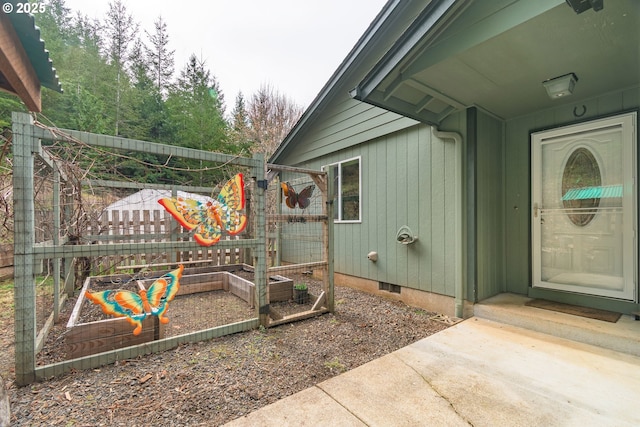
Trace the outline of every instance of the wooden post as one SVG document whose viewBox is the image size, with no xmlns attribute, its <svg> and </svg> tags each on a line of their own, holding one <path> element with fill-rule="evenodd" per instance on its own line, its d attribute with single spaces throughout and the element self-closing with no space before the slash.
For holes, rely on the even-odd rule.
<svg viewBox="0 0 640 427">
<path fill-rule="evenodd" d="M 275 255 L 275 261 L 272 266 L 280 266 L 282 263 L 282 248 L 283 244 L 282 237 L 282 228 L 278 226 L 275 231 L 275 241 L 274 245 Z M 283 192 L 278 187 L 276 199 L 278 204 L 276 212 L 279 216 L 283 214 L 283 202 L 284 204 L 283 196 Z M 282 177 L 279 173 L 278 186 L 282 181 Z"/>
<path fill-rule="evenodd" d="M 248 216 L 248 223 L 245 232 L 246 235 L 250 236 L 254 236 L 254 227 L 255 217 L 253 211 L 252 197 L 253 197 L 252 193 L 245 190 L 246 199 L 245 210 Z M 251 248 L 243 248 L 242 251 L 242 255 L 241 262 L 245 264 L 251 264 L 253 257 Z"/>
<path fill-rule="evenodd" d="M 65 232 L 66 236 L 77 235 L 76 228 L 77 227 L 68 225 L 73 223 L 72 219 L 74 198 L 72 193 L 73 189 L 69 182 L 65 182 L 63 195 L 64 197 L 64 207 L 63 211 L 64 219 L 63 224 L 65 228 Z M 69 257 L 63 258 L 64 266 L 64 275 L 65 291 L 68 297 L 73 296 L 75 282 L 74 265 L 74 259 Z M 92 220 L 91 225 L 92 234 L 96 234 L 95 228 L 95 224 Z"/>
<path fill-rule="evenodd" d="M 143 210 L 142 214 L 143 226 L 143 234 L 147 235 L 151 234 L 151 211 L 147 210 Z M 154 254 L 147 251 L 144 255 L 144 264 L 150 264 L 154 262 L 153 260 Z M 170 223 L 165 223 L 164 233 L 168 233 L 168 228 L 170 225 Z M 146 241 L 149 241 L 155 242 L 159 239 L 154 238 L 152 239 Z M 159 234 L 161 230 L 155 230 L 154 233 Z"/>
<path fill-rule="evenodd" d="M 53 244 L 57 246 L 60 244 L 61 224 L 61 211 L 60 206 L 61 202 L 60 193 L 61 186 L 60 181 L 61 177 L 57 165 L 54 164 L 53 177 L 54 177 L 53 188 Z M 53 298 L 54 304 L 53 308 L 54 322 L 59 321 L 60 305 L 60 297 L 61 259 L 56 258 L 52 260 L 53 264 L 53 277 L 54 281 L 53 292 Z"/>
<path fill-rule="evenodd" d="M 138 237 L 141 233 L 140 214 L 140 210 L 134 210 L 132 214 L 133 226 L 133 235 Z M 134 259 L 134 264 L 138 265 L 142 263 L 142 258 L 140 253 L 136 253 Z M 144 240 L 139 238 L 134 241 L 138 242 L 142 242 Z"/>
<path fill-rule="evenodd" d="M 327 218 L 324 226 L 325 252 L 325 257 L 327 264 L 323 272 L 323 283 L 327 298 L 327 308 L 330 312 L 334 312 L 334 223 L 334 212 L 335 206 L 334 181 L 335 177 L 333 173 L 333 168 L 329 167 L 327 170 L 325 209 Z"/>
<path fill-rule="evenodd" d="M 25 385 L 35 381 L 35 350 L 36 326 L 34 260 L 33 248 L 35 241 L 34 172 L 34 162 L 33 153 L 39 149 L 39 141 L 32 135 L 33 119 L 29 114 L 13 112 L 12 116 L 13 144 L 13 176 L 14 212 L 18 213 L 14 219 L 14 275 L 15 339 L 15 376 L 17 385 Z"/>
<path fill-rule="evenodd" d="M 255 237 L 257 241 L 256 246 L 253 250 L 255 272 L 254 277 L 256 288 L 256 304 L 260 325 L 267 327 L 269 324 L 269 307 L 268 290 L 266 272 L 266 223 L 265 210 L 266 188 L 265 170 L 266 166 L 262 153 L 258 153 L 253 155 L 257 163 L 254 168 L 256 183 L 252 205 L 255 215 Z"/>
<path fill-rule="evenodd" d="M 130 210 L 123 210 L 121 218 L 122 228 L 123 243 L 132 242 L 130 235 L 130 229 L 129 227 L 131 222 L 130 215 Z M 117 266 L 123 265 L 127 265 L 131 263 L 131 256 L 129 255 L 127 256 L 123 256 L 118 259 L 115 264 L 112 273 L 115 273 Z"/>
<path fill-rule="evenodd" d="M 165 232 L 170 229 L 170 241 L 177 241 L 178 237 L 177 236 L 179 232 L 185 231 L 177 221 L 174 222 L 172 218 L 165 214 L 165 222 L 164 220 Z M 165 261 L 168 262 L 177 262 L 181 260 L 189 260 L 188 252 L 182 252 L 176 251 L 169 254 L 170 258 Z M 175 199 L 178 197 L 178 187 L 174 186 L 171 190 L 171 197 Z M 159 233 L 160 228 L 159 221 L 155 226 L 155 233 Z M 188 239 L 186 238 L 181 239 L 185 241 Z M 175 223 L 175 227 L 171 226 Z M 155 210 L 154 213 L 155 216 Z"/>
<path fill-rule="evenodd" d="M 109 226 L 109 235 L 114 236 L 114 240 L 111 240 L 115 243 L 121 243 L 122 241 L 119 237 L 121 236 L 120 229 L 120 221 L 121 223 L 120 215 L 121 211 L 113 210 L 111 212 L 112 216 L 112 220 Z M 108 261 L 106 263 L 104 270 L 110 273 L 109 270 L 114 266 L 119 264 L 121 260 L 121 255 L 115 255 L 113 256 L 107 257 Z"/>
</svg>

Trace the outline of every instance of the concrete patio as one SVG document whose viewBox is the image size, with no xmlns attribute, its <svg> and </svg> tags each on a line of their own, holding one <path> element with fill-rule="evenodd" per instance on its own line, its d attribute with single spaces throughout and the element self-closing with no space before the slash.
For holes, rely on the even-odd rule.
<svg viewBox="0 0 640 427">
<path fill-rule="evenodd" d="M 615 324 L 525 306 L 526 297 L 503 294 L 476 305 L 475 316 L 434 335 L 231 422 L 227 426 L 505 426 L 640 426 L 640 321 L 625 315 Z"/>
</svg>

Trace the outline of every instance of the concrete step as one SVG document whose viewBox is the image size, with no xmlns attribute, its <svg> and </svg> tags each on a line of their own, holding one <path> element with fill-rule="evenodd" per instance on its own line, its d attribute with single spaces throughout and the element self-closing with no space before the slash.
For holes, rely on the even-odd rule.
<svg viewBox="0 0 640 427">
<path fill-rule="evenodd" d="M 640 321 L 635 320 L 634 316 L 624 315 L 615 323 L 566 314 L 538 308 L 526 306 L 525 303 L 532 299 L 525 296 L 505 293 L 493 297 L 476 304 L 474 308 L 474 316 L 558 337 L 630 354 L 636 356 L 640 356 Z"/>
</svg>

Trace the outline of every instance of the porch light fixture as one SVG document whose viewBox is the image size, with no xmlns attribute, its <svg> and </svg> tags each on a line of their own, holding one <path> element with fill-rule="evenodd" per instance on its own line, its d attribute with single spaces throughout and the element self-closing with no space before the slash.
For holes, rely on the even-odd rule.
<svg viewBox="0 0 640 427">
<path fill-rule="evenodd" d="M 543 81 L 542 83 L 551 99 L 555 99 L 565 97 L 572 94 L 576 83 L 578 80 L 577 76 L 573 73 L 569 73 L 564 75 Z"/>
</svg>

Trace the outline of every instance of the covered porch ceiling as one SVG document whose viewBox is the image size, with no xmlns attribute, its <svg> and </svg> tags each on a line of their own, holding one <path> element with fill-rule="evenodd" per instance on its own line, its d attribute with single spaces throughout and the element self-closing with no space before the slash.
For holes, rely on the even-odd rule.
<svg viewBox="0 0 640 427">
<path fill-rule="evenodd" d="M 636 0 L 605 0 L 603 9 L 597 12 L 592 9 L 578 14 L 563 0 L 432 0 L 404 35 L 352 92 L 355 98 L 424 122 L 437 125 L 451 113 L 473 106 L 477 106 L 505 120 L 564 103 L 574 103 L 617 90 L 638 85 L 640 81 L 640 3 Z M 573 95 L 551 100 L 541 82 L 568 73 L 575 73 L 578 79 Z"/>
</svg>

